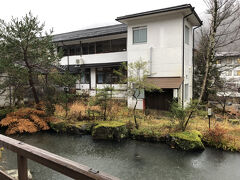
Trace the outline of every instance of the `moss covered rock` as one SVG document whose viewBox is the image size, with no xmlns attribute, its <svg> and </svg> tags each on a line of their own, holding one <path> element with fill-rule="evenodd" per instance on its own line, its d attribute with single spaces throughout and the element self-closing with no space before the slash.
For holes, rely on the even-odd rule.
<svg viewBox="0 0 240 180">
<path fill-rule="evenodd" d="M 143 141 L 152 142 L 165 142 L 165 138 L 162 134 L 158 132 L 154 132 L 154 131 L 150 129 L 143 128 L 137 129 L 135 128 L 131 130 L 130 134 L 132 139 Z"/>
<path fill-rule="evenodd" d="M 59 133 L 63 133 L 74 134 L 78 135 L 91 134 L 91 130 L 94 125 L 93 123 L 86 123 L 82 122 L 76 123 L 71 123 L 64 121 L 59 121 L 55 122 L 51 122 L 50 124 L 50 128 L 56 132 Z"/>
<path fill-rule="evenodd" d="M 169 138 L 168 138 L 167 142 L 171 147 L 180 149 L 186 151 L 203 151 L 205 148 L 203 144 L 201 139 L 202 137 L 201 133 L 197 131 L 187 131 L 183 132 L 173 133 L 169 134 Z"/>
<path fill-rule="evenodd" d="M 111 121 L 106 121 L 104 122 L 98 123 L 98 125 L 94 126 L 92 130 L 92 136 L 94 139 L 111 140 L 120 141 L 128 136 L 128 131 L 126 127 L 126 124 L 121 122 Z"/>
</svg>

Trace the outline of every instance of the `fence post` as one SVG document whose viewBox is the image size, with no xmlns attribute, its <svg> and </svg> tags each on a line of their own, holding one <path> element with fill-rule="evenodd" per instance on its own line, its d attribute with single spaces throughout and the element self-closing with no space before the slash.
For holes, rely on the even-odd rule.
<svg viewBox="0 0 240 180">
<path fill-rule="evenodd" d="M 18 168 L 18 179 L 21 180 L 28 180 L 28 174 L 27 163 L 27 159 L 25 157 L 18 154 L 17 156 Z"/>
</svg>

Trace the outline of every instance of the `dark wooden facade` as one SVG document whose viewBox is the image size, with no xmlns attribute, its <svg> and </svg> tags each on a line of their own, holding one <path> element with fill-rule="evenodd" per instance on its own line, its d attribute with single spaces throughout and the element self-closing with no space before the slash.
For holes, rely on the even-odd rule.
<svg viewBox="0 0 240 180">
<path fill-rule="evenodd" d="M 148 92 L 147 90 L 145 93 L 145 103 L 146 109 L 164 110 L 168 110 L 170 109 L 170 105 L 173 99 L 173 89 L 162 89 L 162 92 L 156 91 Z"/>
</svg>

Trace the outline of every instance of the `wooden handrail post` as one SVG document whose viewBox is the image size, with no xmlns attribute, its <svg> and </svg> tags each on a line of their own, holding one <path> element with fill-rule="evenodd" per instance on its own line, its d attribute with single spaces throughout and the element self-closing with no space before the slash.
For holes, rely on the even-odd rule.
<svg viewBox="0 0 240 180">
<path fill-rule="evenodd" d="M 27 158 L 25 158 L 25 157 L 18 154 L 17 156 L 18 168 L 18 179 L 21 180 L 28 180 L 28 175 L 27 162 Z"/>
</svg>

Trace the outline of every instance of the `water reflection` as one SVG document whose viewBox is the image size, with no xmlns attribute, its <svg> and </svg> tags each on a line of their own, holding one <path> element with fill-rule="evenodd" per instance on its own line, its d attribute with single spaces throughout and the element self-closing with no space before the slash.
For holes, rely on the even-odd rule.
<svg viewBox="0 0 240 180">
<path fill-rule="evenodd" d="M 90 136 L 72 136 L 43 133 L 39 133 L 33 135 L 15 136 L 15 138 L 36 146 L 86 165 L 95 169 L 96 170 L 100 170 L 126 180 L 175 180 L 201 180 L 226 179 L 230 180 L 235 179 L 240 179 L 240 172 L 238 167 L 240 167 L 240 155 L 237 153 L 229 153 L 207 148 L 203 153 L 189 153 L 170 149 L 169 147 L 163 144 L 158 144 L 150 143 L 128 140 L 120 143 L 103 141 L 93 141 Z M 41 180 L 53 179 L 60 180 L 64 180 L 68 178 L 29 160 L 29 167 L 33 173 L 34 179 Z M 6 163 L 0 163 L 8 169 L 16 168 L 16 154 L 6 151 L 5 151 L 2 156 L 6 159 Z"/>
</svg>

